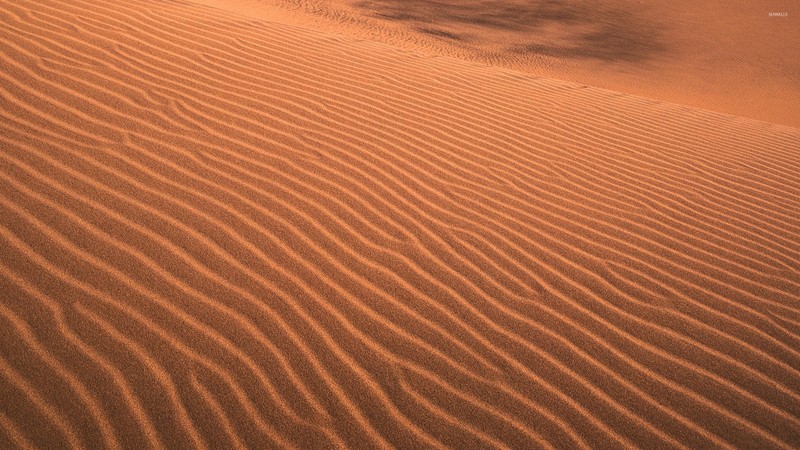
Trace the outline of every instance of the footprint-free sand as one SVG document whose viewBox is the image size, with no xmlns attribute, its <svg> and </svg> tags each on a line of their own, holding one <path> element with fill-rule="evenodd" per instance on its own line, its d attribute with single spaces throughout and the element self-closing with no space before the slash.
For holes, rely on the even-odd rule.
<svg viewBox="0 0 800 450">
<path fill-rule="evenodd" d="M 353 2 L 196 0 L 0 0 L 0 447 L 5 448 L 701 448 L 796 448 L 800 443 L 800 131 L 797 118 L 797 55 L 780 54 L 796 35 L 764 48 L 769 70 L 742 44 L 742 57 L 715 81 L 702 78 L 714 68 L 680 52 L 690 42 L 707 42 L 708 28 L 688 37 L 684 12 L 659 17 L 675 26 L 659 29 L 655 12 L 612 1 L 631 16 L 628 29 L 598 8 L 593 23 L 567 4 L 530 10 L 448 2 Z M 788 2 L 789 17 L 768 17 L 765 5 L 741 29 L 796 25 L 800 12 Z M 692 78 L 721 88 L 703 97 L 662 80 L 676 80 L 680 67 Z"/>
</svg>

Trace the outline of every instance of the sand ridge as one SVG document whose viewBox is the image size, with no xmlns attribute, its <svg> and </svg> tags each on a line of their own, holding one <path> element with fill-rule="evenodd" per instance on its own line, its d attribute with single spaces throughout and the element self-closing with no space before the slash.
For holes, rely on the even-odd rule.
<svg viewBox="0 0 800 450">
<path fill-rule="evenodd" d="M 209 1 L 0 1 L 0 355 L 0 447 L 145 448 L 373 448 L 607 448 L 648 447 L 794 448 L 800 441 L 800 130 L 526 73 L 303 25 L 291 14 L 267 20 Z"/>
</svg>

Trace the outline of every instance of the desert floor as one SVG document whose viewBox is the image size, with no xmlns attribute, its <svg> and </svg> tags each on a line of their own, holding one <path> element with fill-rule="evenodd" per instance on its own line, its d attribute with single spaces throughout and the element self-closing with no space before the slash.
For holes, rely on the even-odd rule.
<svg viewBox="0 0 800 450">
<path fill-rule="evenodd" d="M 795 1 L 708 2 L 491 0 L 0 0 L 0 448 L 631 448 L 799 448 L 800 439 L 800 5 Z"/>
</svg>

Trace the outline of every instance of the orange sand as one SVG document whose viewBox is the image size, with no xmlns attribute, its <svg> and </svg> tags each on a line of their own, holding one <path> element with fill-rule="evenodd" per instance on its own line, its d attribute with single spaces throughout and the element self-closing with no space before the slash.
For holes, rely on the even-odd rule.
<svg viewBox="0 0 800 450">
<path fill-rule="evenodd" d="M 0 0 L 0 448 L 375 448 L 662 448 L 796 448 L 800 443 L 800 140 L 798 114 L 798 10 L 793 1 L 755 8 L 725 6 L 725 13 L 693 24 L 688 10 L 711 7 L 679 0 L 644 10 L 635 2 L 616 0 L 606 9 L 593 6 L 593 22 L 554 8 L 481 18 L 483 2 L 429 9 L 423 1 L 398 2 L 207 0 Z M 517 58 L 508 49 L 529 32 L 531 49 Z M 659 29 L 658 45 L 630 46 L 626 36 L 646 41 Z M 765 18 L 765 9 L 790 12 L 786 18 Z M 626 27 L 613 22 L 620 11 L 630 15 Z M 537 29 L 521 18 L 548 17 Z M 517 25 L 492 33 L 501 18 Z"/>
</svg>

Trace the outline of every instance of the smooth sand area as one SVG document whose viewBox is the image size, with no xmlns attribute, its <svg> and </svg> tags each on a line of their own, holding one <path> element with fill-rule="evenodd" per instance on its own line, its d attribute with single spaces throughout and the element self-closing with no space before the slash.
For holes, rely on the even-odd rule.
<svg viewBox="0 0 800 450">
<path fill-rule="evenodd" d="M 426 2 L 422 1 L 86 0 L 0 0 L 0 448 L 675 448 L 797 448 L 800 444 L 800 168 L 798 10 L 795 2 L 728 2 L 714 15 L 709 2 L 610 2 L 582 10 L 577 2 Z M 766 17 L 771 9 L 789 16 Z"/>
</svg>

